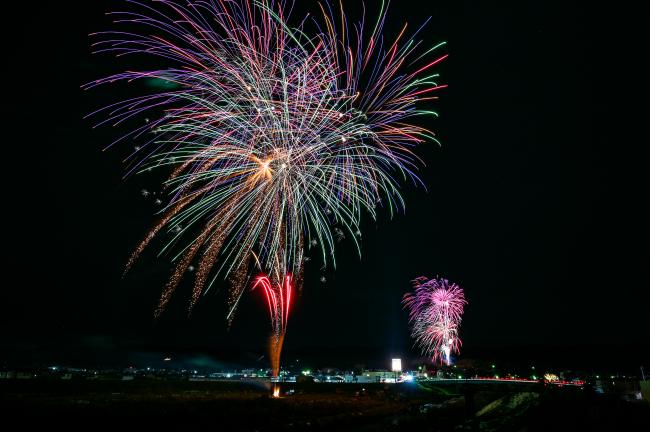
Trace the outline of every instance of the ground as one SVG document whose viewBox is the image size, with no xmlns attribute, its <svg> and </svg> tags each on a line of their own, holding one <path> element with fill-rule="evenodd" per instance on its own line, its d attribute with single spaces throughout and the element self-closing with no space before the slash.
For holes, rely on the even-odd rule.
<svg viewBox="0 0 650 432">
<path fill-rule="evenodd" d="M 645 402 L 628 402 L 578 389 L 543 389 L 519 392 L 482 389 L 465 393 L 460 387 L 448 388 L 428 384 L 406 383 L 398 385 L 370 384 L 282 384 L 283 392 L 293 389 L 294 393 L 278 398 L 271 398 L 269 384 L 261 382 L 200 382 L 153 380 L 115 381 L 63 381 L 15 380 L 0 382 L 0 405 L 3 422 L 15 421 L 28 428 L 44 426 L 71 429 L 124 428 L 145 423 L 148 430 L 181 430 L 198 427 L 220 431 L 296 431 L 309 430 L 332 431 L 431 431 L 464 430 L 499 431 L 590 430 L 642 430 L 650 424 L 650 405 Z M 473 400 L 466 406 L 468 394 Z"/>
</svg>

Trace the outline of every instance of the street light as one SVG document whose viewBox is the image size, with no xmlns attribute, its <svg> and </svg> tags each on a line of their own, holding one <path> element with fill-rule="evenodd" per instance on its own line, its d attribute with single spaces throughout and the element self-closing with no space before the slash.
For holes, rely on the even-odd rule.
<svg viewBox="0 0 650 432">
<path fill-rule="evenodd" d="M 397 383 L 397 373 L 402 371 L 402 367 L 401 360 L 400 358 L 393 358 L 392 361 L 392 370 L 395 374 L 395 383 Z"/>
</svg>

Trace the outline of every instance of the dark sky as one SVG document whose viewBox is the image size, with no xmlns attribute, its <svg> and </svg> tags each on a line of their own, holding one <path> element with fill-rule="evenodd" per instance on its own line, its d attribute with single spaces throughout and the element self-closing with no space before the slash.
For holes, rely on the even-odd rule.
<svg viewBox="0 0 650 432">
<path fill-rule="evenodd" d="M 647 344 L 649 269 L 647 134 L 637 135 L 630 130 L 644 120 L 642 114 L 627 115 L 625 98 L 636 99 L 630 57 L 634 52 L 622 32 L 634 27 L 635 11 L 570 5 L 565 2 L 513 2 L 509 7 L 487 2 L 401 1 L 391 7 L 389 33 L 408 20 L 411 28 L 433 16 L 422 38 L 430 45 L 446 39 L 449 57 L 438 69 L 449 88 L 440 92 L 439 119 L 431 123 L 443 145 L 426 144 L 419 150 L 427 164 L 419 173 L 429 189 L 406 187 L 407 211 L 390 221 L 385 213 L 377 222 L 365 220 L 361 260 L 345 241 L 337 253 L 338 269 L 326 271 L 327 282 L 321 284 L 319 264 L 307 268 L 305 285 L 290 322 L 285 349 L 298 353 L 311 348 L 344 349 L 361 346 L 387 354 L 413 354 L 400 299 L 414 277 L 442 275 L 463 286 L 469 301 L 461 332 L 467 350 L 517 345 L 602 346 L 605 354 L 614 344 Z M 1 352 L 81 358 L 96 349 L 105 351 L 188 350 L 217 353 L 237 350 L 262 354 L 269 329 L 263 305 L 252 295 L 244 300 L 230 332 L 225 329 L 223 292 L 214 292 L 205 297 L 189 320 L 184 314 L 189 286 L 180 288 L 168 312 L 155 323 L 152 310 L 170 270 L 169 257 L 155 258 L 155 247 L 146 254 L 127 278 L 120 279 L 127 256 L 155 219 L 153 199 L 140 196 L 141 188 L 155 190 L 155 177 L 137 176 L 122 182 L 122 158 L 131 152 L 135 142 L 107 152 L 101 151 L 117 131 L 93 129 L 81 116 L 114 96 L 105 91 L 81 92 L 81 84 L 132 64 L 103 55 L 91 55 L 88 33 L 109 28 L 104 12 L 120 8 L 120 1 L 38 6 L 26 13 L 8 40 L 9 64 L 2 107 L 5 166 L 3 213 L 9 216 L 4 235 L 4 279 L 0 309 Z M 300 7 L 317 11 L 307 0 Z"/>
</svg>

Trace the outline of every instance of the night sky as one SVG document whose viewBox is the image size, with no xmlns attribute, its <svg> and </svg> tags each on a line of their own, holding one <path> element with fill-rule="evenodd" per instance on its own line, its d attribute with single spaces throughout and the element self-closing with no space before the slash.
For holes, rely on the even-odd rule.
<svg viewBox="0 0 650 432">
<path fill-rule="evenodd" d="M 443 146 L 429 143 L 418 149 L 426 163 L 419 173 L 428 189 L 405 184 L 406 212 L 390 220 L 385 211 L 378 221 L 364 220 L 361 260 L 349 239 L 339 245 L 336 270 L 321 271 L 319 262 L 308 263 L 303 293 L 296 303 L 284 345 L 289 354 L 373 351 L 385 355 L 415 356 L 400 300 L 415 276 L 443 276 L 462 285 L 469 300 L 461 330 L 466 352 L 521 346 L 566 347 L 595 346 L 607 358 L 616 345 L 628 345 L 638 358 L 648 342 L 649 265 L 647 136 L 630 132 L 643 119 L 641 114 L 627 116 L 623 97 L 637 98 L 626 67 L 630 45 L 616 37 L 627 24 L 619 19 L 636 13 L 567 5 L 563 2 L 501 6 L 492 2 L 402 1 L 389 9 L 389 36 L 408 20 L 411 29 L 432 15 L 422 39 L 430 45 L 446 39 L 449 57 L 437 70 L 448 85 L 435 108 L 442 116 L 431 124 Z M 97 2 L 34 7 L 7 41 L 10 59 L 2 104 L 5 159 L 4 204 L 4 279 L 0 309 L 0 351 L 6 359 L 93 361 L 121 360 L 130 352 L 198 352 L 218 358 L 234 351 L 251 360 L 264 354 L 269 325 L 263 305 L 256 295 L 245 297 L 230 330 L 226 329 L 224 291 L 214 290 L 204 297 L 189 320 L 185 315 L 190 286 L 182 283 L 167 313 L 156 323 L 152 311 L 171 269 L 168 255 L 157 259 L 155 242 L 125 279 L 120 278 L 128 255 L 154 221 L 155 197 L 141 197 L 141 188 L 156 191 L 157 175 L 137 176 L 124 181 L 122 160 L 138 143 L 129 142 L 108 151 L 101 151 L 119 131 L 108 128 L 95 129 L 82 116 L 116 97 L 123 89 L 83 92 L 79 85 L 134 65 L 107 55 L 91 55 L 89 33 L 110 28 L 104 12 L 121 8 L 122 2 Z M 316 2 L 300 1 L 300 7 L 317 12 Z"/>
</svg>

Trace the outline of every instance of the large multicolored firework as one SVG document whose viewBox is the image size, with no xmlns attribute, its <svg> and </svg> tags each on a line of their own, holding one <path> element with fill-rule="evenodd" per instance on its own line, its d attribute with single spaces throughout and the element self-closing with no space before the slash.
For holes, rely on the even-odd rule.
<svg viewBox="0 0 650 432">
<path fill-rule="evenodd" d="M 447 365 L 451 365 L 451 352 L 458 353 L 461 343 L 458 333 L 459 327 L 466 302 L 463 291 L 459 286 L 444 279 L 428 279 L 424 277 L 418 277 L 413 282 L 414 292 L 405 294 L 403 300 L 404 306 L 409 309 L 409 321 L 412 326 L 412 336 L 425 354 L 431 356 L 433 361 L 443 360 Z"/>
<path fill-rule="evenodd" d="M 157 168 L 170 173 L 164 184 L 167 199 L 159 221 L 135 249 L 126 270 L 159 234 L 168 238 L 160 253 L 171 253 L 175 266 L 155 313 L 161 314 L 188 268 L 197 267 L 190 307 L 220 278 L 230 280 L 229 320 L 255 271 L 271 276 L 264 284 L 258 279 L 253 285 L 284 286 L 283 275 L 292 275 L 293 285 L 300 287 L 306 252 L 315 248 L 326 265 L 335 265 L 335 240 L 346 230 L 357 245 L 361 214 L 367 212 L 375 219 L 378 207 L 386 207 L 391 214 L 403 207 L 398 181 L 419 180 L 414 172 L 419 162 L 412 149 L 428 139 L 436 141 L 432 132 L 411 122 L 421 116 L 437 116 L 435 112 L 420 108 L 420 102 L 436 99 L 437 75 L 429 71 L 447 55 L 429 58 L 443 43 L 424 50 L 415 38 L 419 29 L 408 38 L 406 24 L 391 43 L 381 35 L 386 21 L 384 4 L 371 26 L 364 19 L 350 25 L 342 9 L 320 4 L 322 19 L 307 16 L 291 27 L 284 1 L 200 0 L 185 2 L 162 0 L 152 2 L 129 1 L 135 10 L 111 13 L 123 30 L 97 33 L 96 52 L 155 57 L 155 63 L 168 66 L 149 70 L 131 70 L 91 82 L 84 89 L 117 82 L 158 82 L 158 90 L 96 110 L 91 116 L 103 116 L 99 124 L 137 125 L 115 142 L 133 138 L 142 142 L 128 159 L 128 175 Z"/>
</svg>

